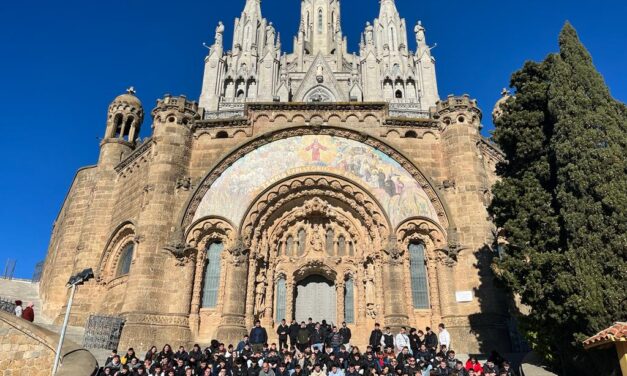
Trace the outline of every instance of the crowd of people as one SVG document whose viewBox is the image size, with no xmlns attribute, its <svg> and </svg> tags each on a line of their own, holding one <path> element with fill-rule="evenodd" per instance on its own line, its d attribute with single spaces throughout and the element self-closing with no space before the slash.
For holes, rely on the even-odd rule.
<svg viewBox="0 0 627 376">
<path fill-rule="evenodd" d="M 437 334 L 428 327 L 426 331 L 402 328 L 395 336 L 389 327 L 382 329 L 378 323 L 370 335 L 368 347 L 364 349 L 351 345 L 352 333 L 345 323 L 340 327 L 329 325 L 324 321 L 315 324 L 311 318 L 308 322 L 286 324 L 284 319 L 277 328 L 278 344 L 268 344 L 268 334 L 258 321 L 249 333 L 235 346 L 212 341 L 211 345 L 203 350 L 198 344 L 188 351 L 182 346 L 175 352 L 170 345 L 165 345 L 160 351 L 154 346 L 141 358 L 132 348 L 120 356 L 115 350 L 107 360 L 99 375 L 162 376 L 483 376 L 515 376 L 515 372 L 509 363 L 494 351 L 483 365 L 474 356 L 465 361 L 457 359 L 455 351 L 451 349 L 451 336 L 443 324 L 439 325 Z"/>
</svg>

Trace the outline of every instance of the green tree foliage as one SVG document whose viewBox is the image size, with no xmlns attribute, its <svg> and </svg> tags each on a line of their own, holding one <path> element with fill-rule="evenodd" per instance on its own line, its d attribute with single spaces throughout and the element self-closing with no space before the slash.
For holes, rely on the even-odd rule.
<svg viewBox="0 0 627 376">
<path fill-rule="evenodd" d="M 627 316 L 627 113 L 625 105 L 613 99 L 602 77 L 594 67 L 591 57 L 570 24 L 566 24 L 559 37 L 560 51 L 539 63 L 529 62 L 512 77 L 511 84 L 516 94 L 503 105 L 503 115 L 495 123 L 494 139 L 504 151 L 508 162 L 497 167 L 501 180 L 493 189 L 494 199 L 490 209 L 497 225 L 505 230 L 509 244 L 506 256 L 495 265 L 498 274 L 532 311 L 523 324 L 534 347 L 548 358 L 555 360 L 568 375 L 585 374 L 584 367 L 579 367 L 579 361 L 589 360 L 581 347 L 581 340 L 609 326 L 616 321 L 625 321 Z"/>
</svg>

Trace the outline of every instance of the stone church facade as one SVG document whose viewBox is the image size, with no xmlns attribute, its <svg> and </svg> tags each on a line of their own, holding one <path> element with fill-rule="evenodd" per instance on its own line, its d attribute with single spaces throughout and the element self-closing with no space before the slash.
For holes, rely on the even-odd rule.
<svg viewBox="0 0 627 376">
<path fill-rule="evenodd" d="M 266 328 L 274 328 L 282 320 L 313 318 L 339 324 L 345 320 L 353 330 L 355 344 L 364 345 L 375 322 L 395 328 L 448 325 L 457 352 L 509 351 L 508 306 L 502 292 L 494 285 L 489 265 L 496 238 L 486 210 L 501 153 L 480 135 L 482 113 L 469 96 L 438 98 L 434 61 L 420 23 L 413 29 L 418 52 L 409 52 L 405 20 L 400 17 L 393 0 L 381 0 L 380 16 L 365 27 L 358 55 L 348 53 L 340 22 L 340 5 L 338 0 L 303 0 L 300 25 L 292 54 L 285 54 L 272 24 L 262 17 L 259 0 L 247 0 L 242 16 L 235 20 L 233 47 L 225 53 L 221 23 L 205 62 L 205 74 L 199 103 L 183 96 L 161 98 L 152 112 L 152 136 L 140 142 L 137 138 L 146 113 L 132 89 L 111 102 L 97 165 L 79 169 L 55 224 L 40 286 L 45 314 L 61 320 L 67 298 L 66 282 L 71 274 L 91 266 L 97 277 L 77 290 L 71 321 L 81 326 L 91 314 L 120 316 L 126 320 L 120 346 L 144 349 L 152 345 L 206 343 L 214 338 L 233 343 L 259 318 Z"/>
</svg>

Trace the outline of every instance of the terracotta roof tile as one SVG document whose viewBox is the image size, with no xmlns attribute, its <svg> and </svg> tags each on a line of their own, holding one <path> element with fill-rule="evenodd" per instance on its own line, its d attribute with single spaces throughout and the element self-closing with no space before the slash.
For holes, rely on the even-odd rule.
<svg viewBox="0 0 627 376">
<path fill-rule="evenodd" d="M 588 349 L 604 345 L 609 343 L 627 341 L 627 322 L 618 322 L 611 327 L 602 331 L 594 336 L 589 338 L 583 342 L 585 348 Z"/>
</svg>

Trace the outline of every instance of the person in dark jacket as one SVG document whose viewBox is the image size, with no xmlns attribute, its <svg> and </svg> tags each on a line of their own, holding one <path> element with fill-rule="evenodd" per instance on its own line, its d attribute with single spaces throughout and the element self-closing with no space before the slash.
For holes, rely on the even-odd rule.
<svg viewBox="0 0 627 376">
<path fill-rule="evenodd" d="M 350 342 L 352 337 L 352 333 L 350 329 L 350 328 L 347 327 L 347 323 L 343 321 L 342 326 L 343 327 L 339 329 L 339 333 L 342 335 L 343 341 L 342 345 L 349 345 Z"/>
<path fill-rule="evenodd" d="M 311 339 L 312 347 L 320 352 L 324 351 L 323 350 L 326 339 L 326 337 L 325 333 L 320 324 L 317 324 L 315 329 L 313 333 L 311 335 Z"/>
<path fill-rule="evenodd" d="M 383 335 L 381 340 L 381 344 L 384 349 L 389 349 L 389 348 L 393 349 L 395 348 L 394 343 L 394 336 L 391 331 L 391 327 L 387 327 L 385 328 L 385 332 Z"/>
<path fill-rule="evenodd" d="M 333 349 L 333 353 L 336 354 L 340 351 L 340 346 L 342 346 L 344 342 L 344 339 L 340 332 L 339 332 L 337 327 L 333 327 L 332 332 L 329 336 L 329 343 L 332 349 Z"/>
<path fill-rule="evenodd" d="M 261 327 L 261 323 L 258 319 L 255 323 L 255 327 L 251 331 L 249 337 L 250 342 L 254 352 L 262 352 L 264 347 L 268 340 L 267 332 L 265 328 Z"/>
<path fill-rule="evenodd" d="M 296 348 L 297 343 L 298 331 L 300 330 L 300 326 L 295 319 L 294 319 L 289 327 L 289 333 L 290 345 L 292 348 Z"/>
<path fill-rule="evenodd" d="M 286 323 L 286 319 L 283 319 L 277 329 L 277 333 L 279 341 L 279 351 L 283 351 L 283 350 L 288 348 L 289 327 Z"/>
<path fill-rule="evenodd" d="M 427 327 L 426 330 L 427 332 L 425 338 L 425 344 L 428 349 L 433 351 L 437 351 L 439 342 L 438 336 L 432 331 L 430 327 Z"/>
<path fill-rule="evenodd" d="M 297 333 L 297 347 L 300 352 L 304 352 L 307 347 L 309 347 L 310 343 L 310 333 L 306 326 L 304 322 L 302 322 L 299 330 Z"/>
<path fill-rule="evenodd" d="M 371 333 L 369 340 L 369 344 L 373 349 L 373 350 L 377 352 L 381 351 L 381 339 L 383 335 L 383 333 L 380 328 L 380 324 L 376 322 L 375 327 L 375 328 Z"/>
</svg>

